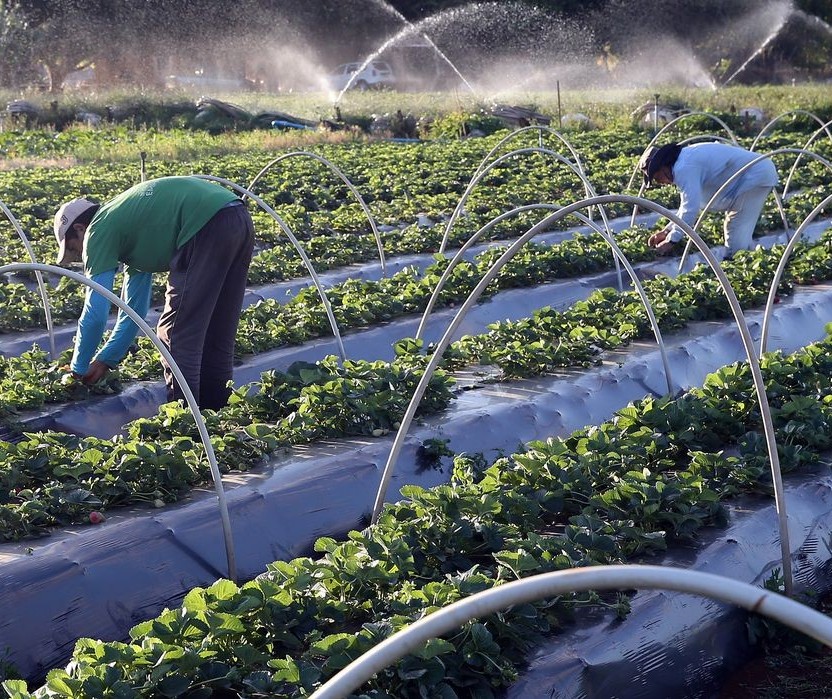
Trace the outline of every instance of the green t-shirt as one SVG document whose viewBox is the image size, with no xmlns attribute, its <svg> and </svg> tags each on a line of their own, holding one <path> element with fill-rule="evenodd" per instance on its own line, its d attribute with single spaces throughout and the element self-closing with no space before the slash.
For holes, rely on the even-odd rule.
<svg viewBox="0 0 832 699">
<path fill-rule="evenodd" d="M 194 177 L 176 176 L 149 180 L 136 185 L 101 206 L 89 225 L 84 242 L 84 265 L 88 277 L 117 268 L 120 262 L 135 270 L 145 272 L 157 272 L 168 271 L 175 251 L 187 242 L 224 206 L 237 198 L 235 194 L 213 182 Z"/>
</svg>

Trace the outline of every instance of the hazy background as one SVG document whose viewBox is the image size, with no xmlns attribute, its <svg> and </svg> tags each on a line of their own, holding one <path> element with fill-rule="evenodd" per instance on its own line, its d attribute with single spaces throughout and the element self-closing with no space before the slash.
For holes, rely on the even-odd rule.
<svg viewBox="0 0 832 699">
<path fill-rule="evenodd" d="M 68 0 L 48 1 L 0 0 L 0 88 L 56 90 L 82 85 L 163 87 L 172 75 L 197 81 L 222 81 L 268 92 L 327 89 L 327 75 L 337 64 L 377 56 L 394 66 L 401 90 L 467 89 L 496 91 L 510 88 L 549 89 L 557 82 L 565 87 L 638 87 L 667 84 L 715 87 L 727 83 L 780 83 L 832 79 L 832 4 L 827 0 L 639 0 L 570 0 L 493 2 L 350 0 L 142 0 Z"/>
</svg>

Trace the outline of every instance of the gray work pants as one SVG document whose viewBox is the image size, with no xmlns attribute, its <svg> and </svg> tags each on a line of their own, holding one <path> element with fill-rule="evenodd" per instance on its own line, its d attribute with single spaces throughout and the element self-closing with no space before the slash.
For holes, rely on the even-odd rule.
<svg viewBox="0 0 832 699">
<path fill-rule="evenodd" d="M 230 391 L 226 384 L 232 379 L 235 340 L 254 243 L 254 231 L 251 217 L 244 204 L 221 208 L 196 235 L 177 251 L 172 258 L 164 309 L 159 319 L 157 333 L 167 347 L 184 376 L 200 408 L 219 409 L 226 404 Z M 170 369 L 163 361 L 169 400 L 181 399 L 183 394 Z"/>
<path fill-rule="evenodd" d="M 739 250 L 752 248 L 752 236 L 763 209 L 766 200 L 773 187 L 762 186 L 753 188 L 738 196 L 732 204 L 732 210 L 727 212 L 724 223 L 724 242 L 728 250 L 727 254 L 731 256 Z"/>
</svg>

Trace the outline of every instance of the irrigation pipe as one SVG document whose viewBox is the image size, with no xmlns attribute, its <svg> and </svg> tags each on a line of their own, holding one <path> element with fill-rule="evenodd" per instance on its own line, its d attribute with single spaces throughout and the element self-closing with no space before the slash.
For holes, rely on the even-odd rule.
<svg viewBox="0 0 832 699">
<path fill-rule="evenodd" d="M 740 304 L 730 283 L 712 252 L 696 231 L 674 213 L 655 202 L 630 195 L 619 194 L 597 196 L 573 203 L 548 216 L 511 244 L 499 259 L 490 267 L 462 305 L 437 344 L 402 418 L 381 477 L 373 509 L 371 522 L 375 522 L 383 506 L 387 489 L 406 436 L 425 391 L 459 325 L 502 268 L 530 239 L 549 228 L 551 224 L 581 209 L 599 204 L 618 203 L 640 206 L 667 218 L 678 225 L 693 241 L 715 274 L 731 308 L 751 370 L 756 394 L 759 403 L 772 477 L 779 528 L 782 563 L 786 594 L 790 596 L 792 589 L 792 571 L 787 517 L 778 452 L 771 414 L 759 362 L 755 353 L 752 338 Z"/>
<path fill-rule="evenodd" d="M 286 235 L 300 256 L 304 265 L 311 277 L 321 299 L 337 344 L 339 354 L 342 362 L 347 358 L 341 335 L 328 298 L 321 282 L 311 262 L 300 243 L 287 225 L 282 219 L 268 204 L 255 194 L 247 189 L 229 180 L 209 175 L 194 174 L 193 177 L 215 182 L 228 186 L 248 197 L 274 218 Z"/>
<path fill-rule="evenodd" d="M 788 243 L 778 263 L 769 291 L 763 317 L 760 342 L 760 356 L 766 353 L 770 319 L 776 299 L 776 293 L 787 263 L 794 249 L 799 242 L 805 229 L 832 201 L 832 195 L 829 195 L 806 217 Z"/>
<path fill-rule="evenodd" d="M 43 304 L 46 324 L 49 337 L 50 351 L 50 356 L 53 360 L 57 359 L 57 355 L 51 310 L 45 283 L 41 272 L 36 270 L 35 275 L 40 297 Z M 38 262 L 28 239 L 19 223 L 12 213 L 4 203 L 0 200 L 0 208 L 14 228 L 22 242 L 32 263 Z"/>
<path fill-rule="evenodd" d="M 439 250 L 440 253 L 444 253 L 448 243 L 451 229 L 461 213 L 465 203 L 475 187 L 490 171 L 510 158 L 519 155 L 534 153 L 551 156 L 557 161 L 567 166 L 581 181 L 587 198 L 598 196 L 584 172 L 580 168 L 560 154 L 549 149 L 537 147 L 515 149 L 501 156 L 485 166 L 480 166 L 472 177 L 466 189 L 447 222 Z M 598 209 L 607 231 L 612 235 L 607 215 L 603 207 L 598 204 Z M 618 258 L 613 256 L 618 277 L 619 291 L 623 290 L 623 281 Z"/>
<path fill-rule="evenodd" d="M 280 156 L 274 159 L 265 166 L 261 170 L 250 183 L 247 189 L 253 192 L 255 184 L 276 164 L 291 157 L 307 157 L 322 163 L 343 181 L 358 201 L 368 220 L 377 244 L 382 274 L 386 276 L 386 264 L 381 237 L 373 216 L 365 200 L 342 170 L 326 158 L 313 152 L 303 151 L 295 151 Z"/>
<path fill-rule="evenodd" d="M 468 239 L 451 260 L 437 282 L 428 301 L 415 334 L 415 339 L 420 339 L 441 292 L 454 269 L 472 245 L 493 226 L 514 215 L 532 210 L 541 209 L 556 211 L 562 207 L 551 204 L 540 203 L 540 204 L 525 205 L 506 212 L 494 218 Z M 669 394 L 674 394 L 670 366 L 661 332 L 650 301 L 634 269 L 624 253 L 617 244 L 614 237 L 605 232 L 589 218 L 576 212 L 573 215 L 589 226 L 604 239 L 611 248 L 616 258 L 621 260 L 644 306 L 661 354 Z"/>
<path fill-rule="evenodd" d="M 142 317 L 117 295 L 105 287 L 77 272 L 52 265 L 37 263 L 12 263 L 0 267 L 0 273 L 28 270 L 33 270 L 57 274 L 77 281 L 105 297 L 109 302 L 114 304 L 132 320 L 145 334 L 159 351 L 169 366 L 193 415 L 208 459 L 218 501 L 225 545 L 229 579 L 237 581 L 236 559 L 229 515 L 220 472 L 207 429 L 194 396 L 184 376 L 169 351 Z"/>
<path fill-rule="evenodd" d="M 828 123 L 823 121 L 821 118 L 811 111 L 801 109 L 797 109 L 784 112 L 770 120 L 760 131 L 754 139 L 749 150 L 754 151 L 759 140 L 765 136 L 773 125 L 787 116 L 801 114 L 809 117 L 817 122 L 822 130 L 825 130 L 831 141 L 832 135 L 828 128 Z"/>
<path fill-rule="evenodd" d="M 729 603 L 773 619 L 799 631 L 828 646 L 832 646 L 832 618 L 780 594 L 723 576 L 685 569 L 645 565 L 604 565 L 549 572 L 506 583 L 471 595 L 425 616 L 385 639 L 341 670 L 311 695 L 310 699 L 343 699 L 377 674 L 407 654 L 416 651 L 427 641 L 455 630 L 472 619 L 480 618 L 514 606 L 586 590 L 665 590 L 698 595 Z"/>
<path fill-rule="evenodd" d="M 780 148 L 760 155 L 744 165 L 729 177 L 708 201 L 701 211 L 694 225 L 694 229 L 698 228 L 711 206 L 715 203 L 725 190 L 747 170 L 762 160 L 769 159 L 773 155 L 788 153 L 797 153 L 809 155 L 823 164 L 832 172 L 832 163 L 816 153 L 796 148 Z M 689 254 L 692 240 L 688 239 L 680 260 L 678 270 L 682 270 Z M 782 207 L 782 197 L 776 197 L 782 218 L 786 222 L 785 214 Z M 787 233 L 789 228 L 787 221 L 785 225 Z"/>
</svg>

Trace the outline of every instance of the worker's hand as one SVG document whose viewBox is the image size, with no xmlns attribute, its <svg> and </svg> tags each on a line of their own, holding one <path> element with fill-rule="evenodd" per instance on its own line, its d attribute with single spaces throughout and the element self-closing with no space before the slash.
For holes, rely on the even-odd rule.
<svg viewBox="0 0 832 699">
<path fill-rule="evenodd" d="M 101 380 L 109 372 L 110 367 L 102 361 L 97 360 L 93 360 L 87 371 L 82 378 L 83 383 L 89 385 L 94 384 Z"/>
<path fill-rule="evenodd" d="M 656 253 L 660 256 L 667 256 L 672 255 L 677 247 L 677 243 L 666 239 L 665 241 L 656 247 Z"/>
<path fill-rule="evenodd" d="M 648 246 L 652 248 L 657 248 L 667 242 L 667 239 L 671 232 L 666 228 L 651 235 L 648 239 Z"/>
<path fill-rule="evenodd" d="M 667 227 L 651 235 L 648 239 L 648 246 L 655 249 L 658 255 L 663 256 L 671 255 L 676 247 L 676 243 L 670 240 L 671 227 Z"/>
</svg>

